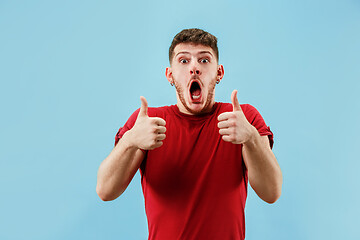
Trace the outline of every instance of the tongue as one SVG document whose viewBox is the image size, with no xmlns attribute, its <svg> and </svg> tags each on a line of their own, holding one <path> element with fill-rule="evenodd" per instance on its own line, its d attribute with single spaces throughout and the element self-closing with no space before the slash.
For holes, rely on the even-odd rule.
<svg viewBox="0 0 360 240">
<path fill-rule="evenodd" d="M 194 90 L 192 92 L 192 96 L 199 96 L 201 92 L 201 90 L 199 89 Z"/>
</svg>

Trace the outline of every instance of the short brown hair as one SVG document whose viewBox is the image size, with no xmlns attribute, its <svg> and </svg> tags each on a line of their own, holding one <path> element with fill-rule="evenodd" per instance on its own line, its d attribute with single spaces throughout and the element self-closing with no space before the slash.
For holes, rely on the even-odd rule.
<svg viewBox="0 0 360 240">
<path fill-rule="evenodd" d="M 178 33 L 174 38 L 169 48 L 169 60 L 171 64 L 174 53 L 174 50 L 177 45 L 181 43 L 189 43 L 200 44 L 206 46 L 211 47 L 215 53 L 218 62 L 219 56 L 217 44 L 217 38 L 211 34 L 203 30 L 197 28 L 193 28 L 191 29 L 185 29 Z"/>
</svg>

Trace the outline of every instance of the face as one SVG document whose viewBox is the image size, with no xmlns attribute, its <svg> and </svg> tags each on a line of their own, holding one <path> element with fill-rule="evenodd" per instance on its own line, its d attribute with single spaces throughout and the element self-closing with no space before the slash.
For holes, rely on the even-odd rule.
<svg viewBox="0 0 360 240">
<path fill-rule="evenodd" d="M 174 83 L 177 94 L 177 105 L 180 111 L 184 113 L 193 115 L 206 113 L 211 111 L 215 102 L 214 98 L 216 81 L 220 81 L 225 73 L 222 65 L 218 65 L 214 51 L 210 47 L 201 45 L 195 45 L 191 43 L 181 43 L 176 46 L 174 50 L 174 56 L 171 63 L 171 67 L 166 69 L 166 77 L 170 83 Z"/>
</svg>

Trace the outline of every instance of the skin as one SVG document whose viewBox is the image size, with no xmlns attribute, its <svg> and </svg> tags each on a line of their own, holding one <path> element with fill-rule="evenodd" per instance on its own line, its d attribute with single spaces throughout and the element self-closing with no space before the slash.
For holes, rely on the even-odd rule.
<svg viewBox="0 0 360 240">
<path fill-rule="evenodd" d="M 177 99 L 177 105 L 181 113 L 193 115 L 206 113 L 211 111 L 215 102 L 215 85 L 217 80 L 220 82 L 224 75 L 224 69 L 222 65 L 218 65 L 214 51 L 209 47 L 201 45 L 197 45 L 186 43 L 180 43 L 174 49 L 174 56 L 171 62 L 171 67 L 166 68 L 165 74 L 169 82 L 175 84 Z M 201 88 L 201 98 L 198 100 L 193 100 L 190 95 L 190 86 L 193 81 L 197 81 Z"/>
<path fill-rule="evenodd" d="M 224 141 L 233 143 L 234 144 L 243 144 L 242 154 L 246 166 L 248 170 L 248 174 L 249 182 L 251 186 L 260 198 L 268 203 L 273 203 L 277 201 L 281 194 L 282 182 L 282 175 L 280 167 L 275 156 L 271 150 L 269 140 L 267 136 L 260 136 L 256 128 L 248 122 L 241 108 L 237 98 L 237 90 L 234 90 L 231 95 L 231 99 L 233 107 L 233 111 L 223 113 L 218 116 L 218 122 L 219 133 Z"/>
<path fill-rule="evenodd" d="M 162 142 L 165 138 L 166 126 L 165 128 L 166 123 L 164 119 L 155 117 L 150 117 L 147 115 L 148 105 L 147 100 L 142 96 L 140 97 L 141 103 L 140 110 L 133 128 L 126 132 L 105 160 L 101 163 L 98 172 L 96 192 L 103 201 L 110 201 L 115 199 L 121 195 L 126 189 L 139 167 L 145 156 L 144 152 L 140 150 L 151 150 L 162 146 Z"/>
<path fill-rule="evenodd" d="M 144 97 L 140 97 L 141 101 L 141 107 L 136 121 L 132 129 L 126 132 L 109 155 L 100 165 L 98 173 L 97 192 L 100 198 L 105 201 L 114 200 L 123 193 L 132 179 L 144 158 L 144 153 L 139 149 L 151 150 L 162 146 L 162 142 L 166 137 L 166 123 L 164 119 L 147 116 L 148 103 Z M 222 65 L 218 65 L 215 53 L 210 47 L 185 43 L 181 43 L 174 48 L 174 56 L 171 62 L 171 66 L 167 68 L 165 74 L 169 82 L 175 84 L 177 99 L 177 105 L 181 113 L 193 115 L 198 115 L 210 112 L 215 104 L 215 87 L 216 81 L 221 81 L 224 75 L 224 69 Z M 257 130 L 247 120 L 241 108 L 237 98 L 237 90 L 233 90 L 231 97 L 233 111 L 220 114 L 218 120 L 219 133 L 224 141 L 236 144 L 243 144 L 243 158 L 248 171 L 249 183 L 260 198 L 269 203 L 274 203 L 281 196 L 282 180 L 282 173 L 275 157 L 270 147 L 268 136 L 260 136 Z M 192 81 L 197 81 L 201 88 L 201 97 L 195 100 L 191 98 L 190 88 Z"/>
</svg>

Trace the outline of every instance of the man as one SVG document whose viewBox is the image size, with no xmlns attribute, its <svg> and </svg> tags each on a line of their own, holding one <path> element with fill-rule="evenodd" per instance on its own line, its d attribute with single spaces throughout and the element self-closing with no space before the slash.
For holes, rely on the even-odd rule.
<svg viewBox="0 0 360 240">
<path fill-rule="evenodd" d="M 166 68 L 166 76 L 171 85 L 175 85 L 178 104 L 157 108 L 149 108 L 145 98 L 141 96 L 141 108 L 134 112 L 117 134 L 114 149 L 102 163 L 98 173 L 97 193 L 103 201 L 113 200 L 120 196 L 127 187 L 136 172 L 140 167 L 141 179 L 149 230 L 149 239 L 163 240 L 180 239 L 245 239 L 245 223 L 244 210 L 247 193 L 247 184 L 248 180 L 259 197 L 269 203 L 273 203 L 281 196 L 282 176 L 280 168 L 272 151 L 273 135 L 256 109 L 250 105 L 239 105 L 236 90 L 232 92 L 231 98 L 232 104 L 215 102 L 214 97 L 216 84 L 220 83 L 224 75 L 224 67 L 218 64 L 217 38 L 209 33 L 199 29 L 185 29 L 175 36 L 169 50 L 170 67 Z"/>
</svg>

